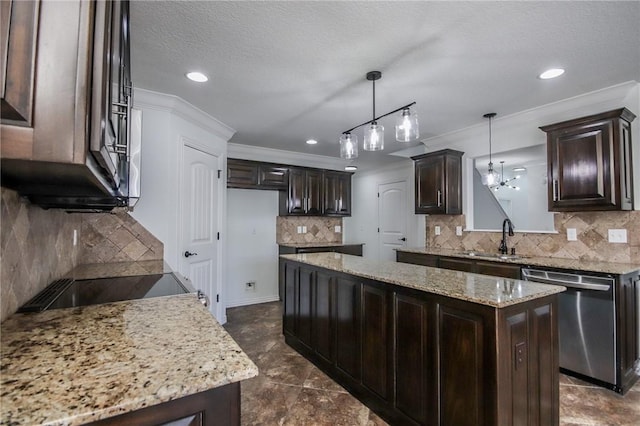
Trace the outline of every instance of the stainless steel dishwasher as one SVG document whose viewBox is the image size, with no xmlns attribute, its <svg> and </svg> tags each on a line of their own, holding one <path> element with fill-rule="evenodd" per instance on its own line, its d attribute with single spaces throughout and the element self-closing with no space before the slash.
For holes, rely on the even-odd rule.
<svg viewBox="0 0 640 426">
<path fill-rule="evenodd" d="M 615 286 L 615 277 L 603 275 L 591 275 L 530 268 L 522 268 L 522 280 L 565 286 L 568 290 L 558 295 L 559 360 L 560 368 L 569 374 L 573 372 L 599 381 L 612 387 L 616 387 L 616 338 L 614 290 Z"/>
</svg>

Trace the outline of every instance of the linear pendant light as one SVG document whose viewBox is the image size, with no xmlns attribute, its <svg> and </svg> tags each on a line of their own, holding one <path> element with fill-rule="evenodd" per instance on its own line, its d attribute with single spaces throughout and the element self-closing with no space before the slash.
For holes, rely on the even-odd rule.
<svg viewBox="0 0 640 426">
<path fill-rule="evenodd" d="M 410 142 L 419 139 L 419 131 L 417 115 L 415 108 L 411 109 L 416 103 L 415 101 L 411 103 L 384 114 L 376 117 L 375 106 L 375 81 L 379 80 L 382 76 L 381 71 L 371 71 L 366 74 L 366 79 L 372 82 L 373 89 L 372 108 L 372 119 L 356 126 L 342 133 L 340 140 L 340 156 L 344 159 L 353 159 L 358 157 L 358 147 L 357 136 L 350 133 L 355 129 L 367 125 L 364 132 L 364 140 L 363 149 L 367 151 L 380 151 L 384 149 L 384 127 L 378 123 L 378 120 L 389 115 L 402 111 L 401 115 L 396 119 L 396 140 L 400 142 Z"/>
</svg>

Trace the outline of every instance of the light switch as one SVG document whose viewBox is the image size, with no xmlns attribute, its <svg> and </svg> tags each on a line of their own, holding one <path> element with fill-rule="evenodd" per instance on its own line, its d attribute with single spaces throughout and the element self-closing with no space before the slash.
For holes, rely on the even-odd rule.
<svg viewBox="0 0 640 426">
<path fill-rule="evenodd" d="M 297 226 L 297 233 L 300 234 L 302 233 L 302 226 Z"/>
<path fill-rule="evenodd" d="M 341 233 L 341 227 L 340 225 L 336 225 L 334 228 L 334 232 L 337 233 Z"/>
<path fill-rule="evenodd" d="M 570 241 L 577 241 L 577 233 L 576 228 L 567 228 L 567 240 Z"/>
<path fill-rule="evenodd" d="M 302 233 L 307 233 L 307 228 L 306 226 L 302 226 Z"/>
<path fill-rule="evenodd" d="M 438 236 L 441 234 L 441 227 L 439 226 L 435 226 L 434 229 L 435 235 Z"/>
<path fill-rule="evenodd" d="M 627 243 L 627 230 L 625 229 L 609 229 L 608 232 L 608 239 L 610 243 Z"/>
<path fill-rule="evenodd" d="M 462 226 L 456 226 L 456 235 L 458 236 L 462 236 Z"/>
</svg>

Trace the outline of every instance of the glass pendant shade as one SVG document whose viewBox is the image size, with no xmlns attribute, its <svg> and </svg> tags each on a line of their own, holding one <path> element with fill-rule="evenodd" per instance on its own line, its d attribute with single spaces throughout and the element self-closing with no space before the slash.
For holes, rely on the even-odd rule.
<svg viewBox="0 0 640 426">
<path fill-rule="evenodd" d="M 378 124 L 374 121 L 365 129 L 364 134 L 364 150 L 369 151 L 380 151 L 384 149 L 384 127 Z"/>
<path fill-rule="evenodd" d="M 402 110 L 401 114 L 396 117 L 396 126 L 395 124 L 396 140 L 399 142 L 411 142 L 417 140 L 419 137 L 419 130 L 417 113 L 415 109 L 406 108 Z"/>
<path fill-rule="evenodd" d="M 488 186 L 490 186 L 498 183 L 500 179 L 498 173 L 495 172 L 493 168 L 493 163 L 489 163 L 488 169 L 487 173 L 482 175 L 482 184 Z"/>
<path fill-rule="evenodd" d="M 353 159 L 358 157 L 358 147 L 357 136 L 348 132 L 342 134 L 340 138 L 340 157 L 343 159 Z"/>
</svg>

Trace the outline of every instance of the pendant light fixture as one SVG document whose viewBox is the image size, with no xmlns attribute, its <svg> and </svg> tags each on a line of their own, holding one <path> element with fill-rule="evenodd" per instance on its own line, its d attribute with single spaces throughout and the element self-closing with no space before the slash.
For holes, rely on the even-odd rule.
<svg viewBox="0 0 640 426">
<path fill-rule="evenodd" d="M 357 158 L 358 154 L 357 137 L 351 133 L 355 129 L 367 125 L 364 132 L 364 141 L 363 148 L 367 151 L 380 151 L 384 149 L 384 127 L 378 123 L 378 120 L 389 115 L 402 111 L 401 115 L 396 119 L 396 140 L 402 142 L 410 142 L 419 139 L 419 132 L 417 116 L 415 108 L 411 109 L 417 102 L 413 102 L 380 116 L 376 116 L 375 107 L 375 81 L 379 80 L 382 76 L 381 71 L 371 71 L 366 74 L 366 79 L 372 82 L 373 89 L 372 108 L 372 119 L 343 132 L 340 138 L 340 156 L 344 159 L 352 159 Z"/>
<path fill-rule="evenodd" d="M 482 175 L 482 184 L 489 186 L 493 185 L 497 183 L 499 178 L 498 174 L 494 171 L 491 156 L 492 152 L 491 143 L 492 139 L 491 124 L 492 119 L 498 114 L 495 113 L 487 113 L 482 116 L 489 119 L 489 158 L 488 169 L 486 174 Z"/>
</svg>

